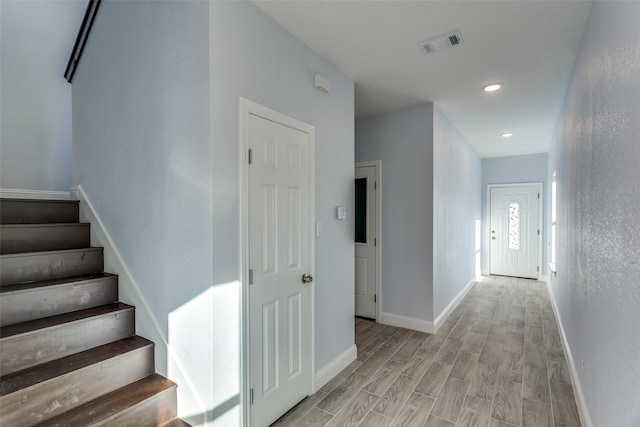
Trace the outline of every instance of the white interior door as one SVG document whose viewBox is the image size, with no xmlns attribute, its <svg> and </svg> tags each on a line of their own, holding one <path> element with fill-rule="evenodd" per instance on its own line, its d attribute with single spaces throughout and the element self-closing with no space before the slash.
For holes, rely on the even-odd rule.
<svg viewBox="0 0 640 427">
<path fill-rule="evenodd" d="M 490 187 L 490 243 L 491 247 L 490 260 L 491 274 L 529 278 L 538 278 L 539 266 L 540 220 L 539 216 L 540 190 L 538 185 L 519 186 Z"/>
<path fill-rule="evenodd" d="M 377 165 L 357 166 L 355 170 L 355 314 L 359 316 L 376 319 L 376 305 L 377 301 L 376 294 L 377 270 L 377 198 Z"/>
<path fill-rule="evenodd" d="M 310 134 L 306 132 L 250 114 L 248 136 L 251 161 L 249 168 L 249 361 L 249 375 L 251 402 L 250 416 L 252 427 L 268 426 L 311 392 L 312 307 L 311 270 L 312 243 L 310 219 L 312 202 L 311 158 Z"/>
</svg>

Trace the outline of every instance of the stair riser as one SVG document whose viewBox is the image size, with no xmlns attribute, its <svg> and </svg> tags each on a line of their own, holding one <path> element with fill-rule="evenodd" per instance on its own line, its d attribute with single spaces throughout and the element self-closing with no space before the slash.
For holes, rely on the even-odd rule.
<svg viewBox="0 0 640 427">
<path fill-rule="evenodd" d="M 65 224 L 52 226 L 35 225 L 3 226 L 0 227 L 0 254 L 6 254 L 32 252 L 85 248 L 90 246 L 90 228 L 89 224 Z"/>
<path fill-rule="evenodd" d="M 28 427 L 58 415 L 70 409 L 150 375 L 154 371 L 153 346 L 149 345 L 145 347 L 69 373 L 6 395 L 0 398 L 0 420 L 3 427 Z"/>
<path fill-rule="evenodd" d="M 102 272 L 104 268 L 103 263 L 103 252 L 101 248 L 93 248 L 84 250 L 73 250 L 69 251 L 27 254 L 4 255 L 0 256 L 0 285 L 10 285 L 35 281 L 77 276 Z"/>
<path fill-rule="evenodd" d="M 116 277 L 106 277 L 82 282 L 73 282 L 66 284 L 37 288 L 26 291 L 4 292 L 0 298 L 0 326 L 5 326 L 36 319 L 104 305 L 114 302 L 118 299 L 118 285 Z"/>
<path fill-rule="evenodd" d="M 0 339 L 0 374 L 5 375 L 57 359 L 134 335 L 135 331 L 135 323 L 134 312 L 132 308 L 105 315 L 92 317 L 67 324 Z"/>
<path fill-rule="evenodd" d="M 72 201 L 19 200 L 9 200 L 5 199 L 0 201 L 0 224 L 27 224 L 64 223 L 71 223 L 79 221 L 79 207 L 78 202 Z"/>
<path fill-rule="evenodd" d="M 176 387 L 174 386 L 133 407 L 119 413 L 108 419 L 89 424 L 90 427 L 155 427 L 160 426 L 171 420 L 177 416 L 177 402 Z"/>
</svg>

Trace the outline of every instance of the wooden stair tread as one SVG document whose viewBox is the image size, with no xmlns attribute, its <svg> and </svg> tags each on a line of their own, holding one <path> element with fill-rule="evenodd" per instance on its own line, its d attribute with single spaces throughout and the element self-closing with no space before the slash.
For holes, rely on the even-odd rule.
<svg viewBox="0 0 640 427">
<path fill-rule="evenodd" d="M 47 203 L 74 204 L 79 204 L 79 200 L 65 199 L 49 199 L 27 198 L 18 198 L 4 197 L 0 197 L 0 204 L 6 202 L 28 202 L 43 203 Z"/>
<path fill-rule="evenodd" d="M 158 374 L 153 374 L 149 376 L 84 404 L 37 425 L 40 427 L 89 426 L 98 421 L 108 419 L 119 413 L 144 401 L 152 398 L 163 391 L 176 387 L 175 383 Z"/>
<path fill-rule="evenodd" d="M 0 330 L 0 340 L 5 338 L 12 337 L 19 334 L 24 334 L 58 326 L 69 323 L 83 320 L 89 318 L 103 315 L 107 315 L 115 312 L 134 309 L 134 307 L 120 302 L 114 303 L 72 312 L 33 320 L 3 327 Z"/>
<path fill-rule="evenodd" d="M 50 223 L 28 224 L 0 224 L 0 254 L 7 254 L 26 253 L 40 251 L 62 250 L 69 249 L 82 248 L 91 246 L 90 241 L 90 223 Z"/>
<path fill-rule="evenodd" d="M 117 275 L 106 273 L 97 273 L 93 274 L 89 274 L 65 278 L 45 280 L 11 285 L 4 286 L 0 287 L 0 293 L 17 292 L 24 291 L 28 292 L 34 289 L 44 287 L 66 285 L 72 283 L 79 284 L 83 282 L 117 277 Z"/>
<path fill-rule="evenodd" d="M 41 255 L 60 254 L 72 253 L 81 252 L 92 252 L 103 251 L 103 247 L 87 247 L 85 248 L 80 248 L 59 250 L 43 251 L 38 251 L 21 253 L 9 254 L 0 254 L 0 260 L 4 259 L 24 257 L 28 257 Z"/>
<path fill-rule="evenodd" d="M 52 223 L 74 223 L 79 221 L 79 201 L 75 200 L 51 200 L 29 199 L 22 199 L 0 198 L 0 223 L 5 224 Z"/>
<path fill-rule="evenodd" d="M 90 223 L 84 222 L 72 222 L 68 223 L 20 223 L 0 224 L 0 230 L 4 229 L 23 228 L 48 228 L 71 227 L 85 227 L 90 225 Z"/>
<path fill-rule="evenodd" d="M 59 359 L 17 372 L 2 376 L 0 376 L 0 396 L 4 396 L 17 391 L 65 374 L 77 370 L 90 366 L 120 355 L 143 348 L 150 345 L 154 345 L 153 342 L 139 336 L 133 336 L 97 347 Z"/>
<path fill-rule="evenodd" d="M 118 276 L 105 273 L 99 273 L 62 279 L 46 280 L 10 285 L 0 287 L 0 327 L 6 326 L 85 309 L 113 303 L 118 301 Z"/>
<path fill-rule="evenodd" d="M 5 254 L 0 255 L 0 286 L 5 286 L 39 281 L 43 280 L 60 279 L 88 274 L 96 274 L 104 271 L 104 249 L 100 247 L 86 247 L 84 248 Z"/>
</svg>

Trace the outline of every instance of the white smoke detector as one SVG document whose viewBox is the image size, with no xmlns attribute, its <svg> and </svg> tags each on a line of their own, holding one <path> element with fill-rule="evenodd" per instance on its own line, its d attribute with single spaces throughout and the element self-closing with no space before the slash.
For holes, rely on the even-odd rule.
<svg viewBox="0 0 640 427">
<path fill-rule="evenodd" d="M 433 53 L 455 46 L 465 43 L 459 30 L 457 30 L 452 32 L 444 34 L 434 38 L 418 43 L 418 46 L 424 54 L 429 54 Z"/>
<path fill-rule="evenodd" d="M 331 91 L 331 81 L 320 73 L 315 73 L 314 78 L 314 86 L 319 90 L 324 93 L 330 93 Z"/>
</svg>

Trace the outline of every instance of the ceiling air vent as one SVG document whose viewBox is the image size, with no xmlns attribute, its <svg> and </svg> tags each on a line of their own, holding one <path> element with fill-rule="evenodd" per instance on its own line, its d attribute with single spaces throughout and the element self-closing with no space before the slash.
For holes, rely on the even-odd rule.
<svg viewBox="0 0 640 427">
<path fill-rule="evenodd" d="M 458 30 L 418 43 L 418 45 L 424 53 L 429 54 L 446 49 L 453 46 L 460 45 L 464 43 L 462 36 L 459 30 Z"/>
</svg>

